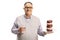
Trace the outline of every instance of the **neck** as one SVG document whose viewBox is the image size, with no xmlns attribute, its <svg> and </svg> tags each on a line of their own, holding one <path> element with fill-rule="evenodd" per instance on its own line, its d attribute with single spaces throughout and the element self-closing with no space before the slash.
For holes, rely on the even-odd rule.
<svg viewBox="0 0 60 40">
<path fill-rule="evenodd" d="M 25 13 L 25 16 L 28 20 L 31 16 L 30 15 L 26 15 Z"/>
</svg>

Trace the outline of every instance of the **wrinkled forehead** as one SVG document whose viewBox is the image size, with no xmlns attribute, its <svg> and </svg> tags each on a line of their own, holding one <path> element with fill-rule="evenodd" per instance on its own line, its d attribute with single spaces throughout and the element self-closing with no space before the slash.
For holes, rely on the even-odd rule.
<svg viewBox="0 0 60 40">
<path fill-rule="evenodd" d="M 25 7 L 33 7 L 33 5 L 29 3 L 28 3 L 23 6 Z"/>
</svg>

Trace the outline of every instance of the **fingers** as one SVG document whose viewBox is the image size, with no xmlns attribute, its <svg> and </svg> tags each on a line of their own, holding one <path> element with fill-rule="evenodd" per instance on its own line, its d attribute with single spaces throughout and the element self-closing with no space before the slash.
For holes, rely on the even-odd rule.
<svg viewBox="0 0 60 40">
<path fill-rule="evenodd" d="M 19 29 L 19 33 L 20 31 L 21 33 L 25 31 L 27 29 L 24 27 L 20 27 Z"/>
</svg>

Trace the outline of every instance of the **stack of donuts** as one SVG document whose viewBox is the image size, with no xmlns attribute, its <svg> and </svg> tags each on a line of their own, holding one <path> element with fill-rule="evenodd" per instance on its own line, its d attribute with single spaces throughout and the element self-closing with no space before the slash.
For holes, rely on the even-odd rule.
<svg viewBox="0 0 60 40">
<path fill-rule="evenodd" d="M 52 20 L 47 20 L 47 32 L 52 32 L 53 31 L 52 28 L 53 24 L 52 26 Z"/>
</svg>

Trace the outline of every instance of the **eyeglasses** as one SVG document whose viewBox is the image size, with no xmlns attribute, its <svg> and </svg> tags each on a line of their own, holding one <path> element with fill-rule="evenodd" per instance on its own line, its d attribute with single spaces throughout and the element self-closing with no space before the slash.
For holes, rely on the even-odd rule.
<svg viewBox="0 0 60 40">
<path fill-rule="evenodd" d="M 32 7 L 26 7 L 24 8 L 28 8 L 32 9 Z"/>
</svg>

